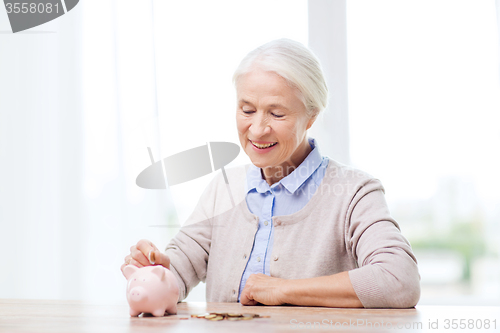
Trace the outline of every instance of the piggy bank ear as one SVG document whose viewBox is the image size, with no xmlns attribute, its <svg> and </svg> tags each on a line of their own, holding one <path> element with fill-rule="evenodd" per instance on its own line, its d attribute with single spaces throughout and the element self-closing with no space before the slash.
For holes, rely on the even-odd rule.
<svg viewBox="0 0 500 333">
<path fill-rule="evenodd" d="M 132 265 L 128 265 L 124 267 L 123 272 L 124 276 L 128 279 L 130 279 L 128 278 L 140 268 L 135 267 L 137 266 Z"/>
<path fill-rule="evenodd" d="M 165 268 L 162 267 L 164 266 L 160 266 L 158 265 L 153 268 L 151 272 L 156 275 L 161 279 L 159 280 L 163 280 L 163 279 L 165 275 Z"/>
</svg>

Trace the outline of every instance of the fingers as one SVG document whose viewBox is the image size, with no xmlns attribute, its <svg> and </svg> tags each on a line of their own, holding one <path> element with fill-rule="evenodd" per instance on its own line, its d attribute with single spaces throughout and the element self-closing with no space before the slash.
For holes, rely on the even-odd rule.
<svg viewBox="0 0 500 333">
<path fill-rule="evenodd" d="M 135 265 L 138 267 L 150 266 L 151 265 L 148 258 L 146 256 L 141 250 L 136 247 L 135 247 L 131 249 L 130 258 L 130 264 Z"/>
<path fill-rule="evenodd" d="M 156 260 L 156 264 L 161 265 L 168 269 L 170 269 L 170 258 L 166 255 L 160 252 L 161 251 L 156 251 L 155 254 Z"/>
<path fill-rule="evenodd" d="M 243 305 L 250 306 L 254 306 L 258 304 L 259 303 L 255 300 L 249 298 L 250 296 L 248 292 L 243 291 L 240 297 L 240 303 Z"/>
<path fill-rule="evenodd" d="M 142 265 L 133 259 L 132 259 L 130 255 L 127 255 L 124 260 L 126 261 L 121 265 L 120 269 L 125 277 L 124 268 L 129 265 L 134 265 L 137 267 L 143 267 Z"/>
<path fill-rule="evenodd" d="M 161 253 L 153 243 L 148 240 L 142 239 L 135 244 L 131 246 L 129 255 L 125 257 L 125 263 L 141 267 L 155 265 L 161 265 L 169 269 L 170 263 L 170 259 L 165 254 Z"/>
<path fill-rule="evenodd" d="M 136 248 L 143 254 L 147 261 L 144 266 L 152 265 L 149 259 L 150 256 L 154 265 L 161 265 L 170 270 L 170 260 L 168 256 L 163 253 L 151 242 L 147 240 L 141 240 L 137 243 Z M 133 256 L 134 259 L 142 259 L 142 256 L 138 255 L 138 258 Z M 139 260 L 141 263 L 143 262 Z"/>
<path fill-rule="evenodd" d="M 243 305 L 249 305 L 251 306 L 256 305 L 257 302 L 255 301 L 251 295 L 251 290 L 253 277 L 250 275 L 246 282 L 242 292 L 241 291 L 240 299 L 240 303 Z"/>
<path fill-rule="evenodd" d="M 122 272 L 123 274 L 124 272 L 124 268 L 129 265 L 133 265 L 137 267 L 144 267 L 142 266 L 143 265 L 139 266 L 140 264 L 136 262 L 132 263 L 129 264 L 128 261 L 126 261 L 121 265 L 120 269 Z"/>
<path fill-rule="evenodd" d="M 142 239 L 137 244 L 130 246 L 130 254 L 124 258 L 125 262 L 125 266 L 128 264 L 136 266 L 140 268 L 146 266 L 150 266 L 151 264 L 148 257 L 150 250 L 156 250 L 156 247 L 150 241 Z"/>
<path fill-rule="evenodd" d="M 123 274 L 123 269 L 128 265 L 133 265 L 140 268 L 147 266 L 156 265 L 161 265 L 170 270 L 170 258 L 165 254 L 160 252 L 154 244 L 148 240 L 142 239 L 137 244 L 130 246 L 130 254 L 125 257 L 123 263 L 120 268 Z"/>
<path fill-rule="evenodd" d="M 254 300 L 248 300 L 248 302 L 244 303 L 240 303 L 246 306 L 255 306 L 259 304 L 260 303 Z"/>
<path fill-rule="evenodd" d="M 157 252 L 158 250 L 154 244 L 148 240 L 142 239 L 136 245 L 136 249 L 140 251 L 146 259 L 148 264 L 151 265 L 152 264 L 156 264 L 156 256 L 152 254 L 151 257 L 153 258 L 151 258 L 154 263 L 150 263 L 150 257 L 149 259 L 150 253 Z M 142 256 L 139 255 L 137 259 L 142 259 Z M 144 265 L 147 266 L 146 262 Z"/>
<path fill-rule="evenodd" d="M 147 266 L 142 264 L 142 263 L 135 259 L 129 254 L 124 259 L 124 265 L 133 265 L 139 267 L 139 268 L 142 267 Z M 149 264 L 150 263 L 146 264 L 149 265 Z"/>
</svg>

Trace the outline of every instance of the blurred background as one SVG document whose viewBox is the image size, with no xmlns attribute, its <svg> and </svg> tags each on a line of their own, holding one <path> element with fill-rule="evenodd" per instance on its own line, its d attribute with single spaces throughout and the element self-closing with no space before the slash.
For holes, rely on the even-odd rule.
<svg viewBox="0 0 500 333">
<path fill-rule="evenodd" d="M 155 160 L 213 141 L 238 142 L 234 116 L 235 93 L 230 79 L 241 58 L 254 48 L 276 38 L 288 37 L 309 46 L 322 62 L 330 90 L 330 106 L 312 128 L 309 136 L 317 138 L 323 154 L 368 172 L 382 180 L 391 211 L 414 250 L 419 262 L 422 290 L 421 304 L 464 305 L 500 305 L 500 105 L 499 34 L 500 0 L 380 0 L 180 1 L 86 0 L 61 18 L 23 32 L 12 34 L 6 12 L 0 8 L 0 243 L 3 261 L 0 270 L 0 298 L 53 299 L 79 299 L 97 301 L 125 301 L 125 280 L 119 269 L 131 246 L 144 237 L 163 249 L 193 209 L 213 174 L 162 191 L 142 189 L 135 185 L 136 176 L 151 163 L 147 147 L 151 147 Z M 205 300 L 203 282 L 187 298 L 191 301 Z M 250 163 L 244 152 L 227 167 Z"/>
</svg>

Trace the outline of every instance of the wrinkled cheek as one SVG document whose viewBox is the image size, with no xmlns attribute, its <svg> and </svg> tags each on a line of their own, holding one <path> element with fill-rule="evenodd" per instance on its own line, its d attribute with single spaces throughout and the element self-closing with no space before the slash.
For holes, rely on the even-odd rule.
<svg viewBox="0 0 500 333">
<path fill-rule="evenodd" d="M 240 140 L 240 141 L 244 141 L 247 133 L 248 133 L 248 124 L 242 121 L 238 121 L 240 122 L 237 122 L 237 129 Z"/>
<path fill-rule="evenodd" d="M 237 117 L 236 120 L 236 125 L 239 136 L 240 135 L 244 132 L 245 125 L 243 121 L 244 120 L 242 120 Z"/>
<path fill-rule="evenodd" d="M 238 127 L 237 129 L 238 133 L 238 136 L 241 142 L 242 144 L 245 136 L 245 132 L 242 130 L 243 129 Z"/>
</svg>

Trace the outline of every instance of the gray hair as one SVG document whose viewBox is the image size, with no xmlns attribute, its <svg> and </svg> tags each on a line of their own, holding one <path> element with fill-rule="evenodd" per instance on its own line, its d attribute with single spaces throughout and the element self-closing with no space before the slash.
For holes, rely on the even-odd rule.
<svg viewBox="0 0 500 333">
<path fill-rule="evenodd" d="M 284 78 L 290 86 L 296 87 L 301 93 L 304 105 L 307 111 L 310 116 L 317 116 L 319 112 L 326 108 L 328 99 L 328 90 L 319 61 L 315 55 L 306 47 L 301 43 L 288 39 L 283 38 L 269 42 L 248 53 L 246 57 L 240 63 L 233 76 L 233 83 L 236 86 L 240 77 L 256 68 L 273 72 Z"/>
</svg>

